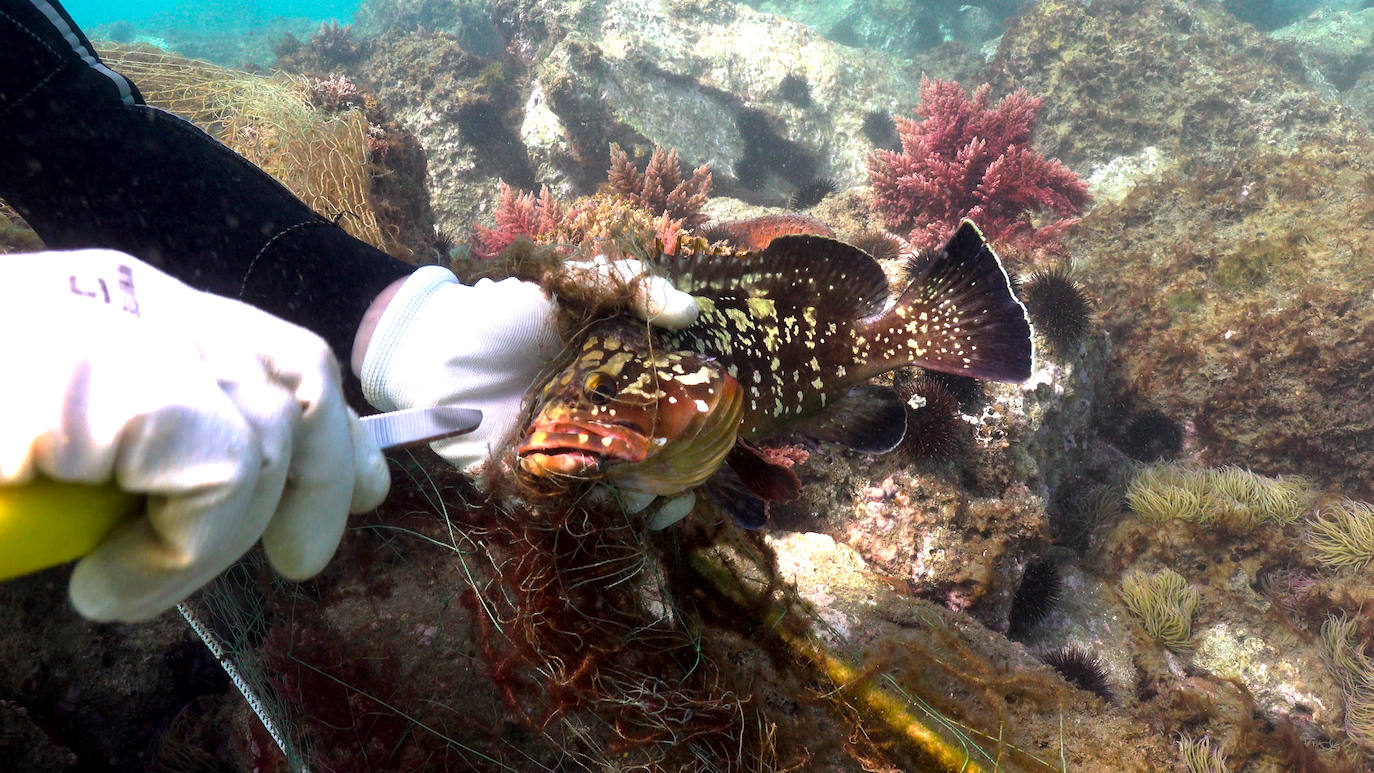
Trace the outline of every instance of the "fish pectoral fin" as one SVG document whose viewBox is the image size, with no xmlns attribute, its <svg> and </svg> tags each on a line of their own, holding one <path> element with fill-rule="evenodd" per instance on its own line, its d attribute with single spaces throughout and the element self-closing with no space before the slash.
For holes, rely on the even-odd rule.
<svg viewBox="0 0 1374 773">
<path fill-rule="evenodd" d="M 759 529 L 769 521 L 768 502 L 753 494 L 743 483 L 735 472 L 729 466 L 723 466 L 700 490 L 706 498 L 735 520 L 737 524 L 746 529 Z"/>
<path fill-rule="evenodd" d="M 891 388 L 875 384 L 861 384 L 851 388 L 837 400 L 829 403 L 825 409 L 796 427 L 797 431 L 819 440 L 835 443 L 863 453 L 885 453 L 895 448 L 904 439 L 906 428 L 906 408 L 898 394 Z"/>
<path fill-rule="evenodd" d="M 800 482 L 796 474 L 787 467 L 769 460 L 758 447 L 742 439 L 738 439 L 726 458 L 727 464 L 749 491 L 762 500 L 783 502 L 795 500 L 800 495 Z"/>
<path fill-rule="evenodd" d="M 706 483 L 700 491 L 745 529 L 759 529 L 769 521 L 769 506 L 771 502 L 782 502 L 794 500 L 800 495 L 800 481 L 792 470 L 780 464 L 769 461 L 760 449 L 739 438 L 726 458 L 726 462 Z"/>
</svg>

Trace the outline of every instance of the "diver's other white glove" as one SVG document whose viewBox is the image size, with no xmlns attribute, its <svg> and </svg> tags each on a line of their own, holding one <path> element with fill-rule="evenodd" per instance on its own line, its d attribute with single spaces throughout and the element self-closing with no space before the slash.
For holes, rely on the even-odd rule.
<svg viewBox="0 0 1374 773">
<path fill-rule="evenodd" d="M 416 271 L 378 299 L 355 344 L 354 363 L 369 402 L 382 411 L 447 404 L 482 410 L 483 420 L 477 431 L 434 443 L 432 447 L 449 462 L 472 475 L 513 435 L 523 398 L 537 376 L 564 348 L 554 325 L 555 305 L 536 284 L 519 280 L 481 280 L 469 287 L 460 283 L 449 270 L 432 265 Z M 631 310 L 661 327 L 682 328 L 694 322 L 698 313 L 695 301 L 660 277 L 645 275 L 641 261 L 631 259 L 611 261 L 599 256 L 591 261 L 571 262 L 564 268 L 580 282 L 632 287 Z"/>
<path fill-rule="evenodd" d="M 6 373 L 0 384 L 0 485 L 24 483 L 40 475 L 60 481 L 99 483 L 112 480 L 127 491 L 149 495 L 145 514 L 120 526 L 96 550 L 77 563 L 68 590 L 78 612 L 91 619 L 136 621 L 162 613 L 218 574 L 261 539 L 273 567 L 287 578 L 301 579 L 319 572 L 336 549 L 348 514 L 376 507 L 390 483 L 384 459 L 343 400 L 337 363 L 321 337 L 237 301 L 200 292 L 134 258 L 108 249 L 0 256 L 0 330 L 4 330 Z"/>
</svg>

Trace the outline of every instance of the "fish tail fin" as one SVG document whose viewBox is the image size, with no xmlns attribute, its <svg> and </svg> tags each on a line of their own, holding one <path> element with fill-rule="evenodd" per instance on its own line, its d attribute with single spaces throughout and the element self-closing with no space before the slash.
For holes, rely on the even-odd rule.
<svg viewBox="0 0 1374 773">
<path fill-rule="evenodd" d="M 965 219 L 943 249 L 930 259 L 893 307 L 871 319 L 868 336 L 874 360 L 885 369 L 909 363 L 937 371 L 995 381 L 1018 383 L 1031 375 L 1034 357 L 1030 323 L 1025 308 L 1016 297 L 1004 268 L 973 222 Z"/>
</svg>

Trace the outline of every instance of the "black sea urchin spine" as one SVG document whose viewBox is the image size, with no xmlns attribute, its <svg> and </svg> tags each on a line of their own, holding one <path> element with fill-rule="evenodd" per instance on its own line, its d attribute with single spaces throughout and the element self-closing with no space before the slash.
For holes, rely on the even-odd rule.
<svg viewBox="0 0 1374 773">
<path fill-rule="evenodd" d="M 819 178 L 797 188 L 789 198 L 788 209 L 795 211 L 807 209 L 821 202 L 824 198 L 837 190 L 837 184 L 830 178 Z"/>
<path fill-rule="evenodd" d="M 1111 689 L 1106 668 L 1098 657 L 1076 645 L 1069 645 L 1045 654 L 1042 660 L 1056 671 L 1069 683 L 1082 690 L 1096 694 L 1109 703 L 1114 702 L 1114 696 Z"/>
<path fill-rule="evenodd" d="M 1033 274 L 1020 288 L 1019 294 L 1026 306 L 1032 323 L 1056 353 L 1065 354 L 1076 348 L 1091 326 L 1092 304 L 1082 287 L 1074 280 L 1067 268 L 1057 267 Z"/>
<path fill-rule="evenodd" d="M 1009 617 L 1008 636 L 1014 639 L 1022 638 L 1037 623 L 1044 619 L 1060 596 L 1062 583 L 1057 567 L 1049 561 L 1036 560 L 1027 565 L 1012 601 Z"/>
</svg>

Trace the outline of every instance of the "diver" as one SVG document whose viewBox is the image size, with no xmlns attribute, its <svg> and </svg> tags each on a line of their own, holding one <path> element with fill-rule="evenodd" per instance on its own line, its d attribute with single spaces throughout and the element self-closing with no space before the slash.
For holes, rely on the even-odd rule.
<svg viewBox="0 0 1374 773">
<path fill-rule="evenodd" d="M 87 484 L 113 480 L 129 491 L 153 495 L 147 512 L 78 562 L 68 590 L 77 612 L 94 620 L 136 621 L 159 615 L 225 569 L 260 540 L 275 570 L 292 579 L 319 573 L 337 547 L 347 515 L 376 507 L 389 489 L 386 463 L 345 401 L 340 363 L 348 363 L 368 403 L 379 411 L 452 403 L 484 412 L 478 431 L 434 444 L 451 464 L 475 473 L 513 430 L 522 398 L 536 375 L 562 346 L 552 326 L 554 303 L 534 284 L 510 279 L 462 285 L 447 268 L 410 266 L 348 235 L 263 172 L 189 122 L 144 103 L 135 84 L 105 66 L 65 10 L 55 2 L 0 0 L 0 198 L 26 219 L 51 252 L 0 256 L 0 324 L 7 370 L 0 391 L 0 486 L 23 484 L 38 476 Z M 681 327 L 695 318 L 695 302 L 660 278 L 645 275 L 631 304 L 650 323 Z M 602 261 L 585 268 L 601 281 L 631 282 L 643 273 L 638 261 Z"/>
</svg>

